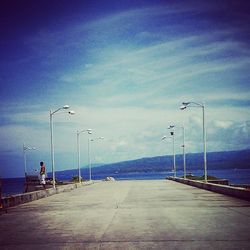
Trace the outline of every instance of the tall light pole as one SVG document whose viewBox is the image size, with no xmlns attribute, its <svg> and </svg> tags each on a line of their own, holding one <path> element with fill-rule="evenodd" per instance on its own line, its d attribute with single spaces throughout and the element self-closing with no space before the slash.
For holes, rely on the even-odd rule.
<svg viewBox="0 0 250 250">
<path fill-rule="evenodd" d="M 69 109 L 69 106 L 67 105 L 63 105 L 65 106 L 61 107 L 54 111 L 50 110 L 50 126 L 51 142 L 51 154 L 52 170 L 53 186 L 54 189 L 55 187 L 55 169 L 54 152 L 54 146 L 53 129 L 53 115 L 58 112 L 58 111 L 63 110 Z M 70 111 L 67 113 L 72 115 L 76 113 L 73 111 Z"/>
<path fill-rule="evenodd" d="M 173 140 L 173 157 L 174 171 L 174 177 L 176 177 L 176 165 L 175 150 L 175 126 L 171 126 L 171 124 L 168 128 L 168 129 L 172 129 L 172 131 L 170 133 Z"/>
<path fill-rule="evenodd" d="M 198 107 L 202 108 L 203 125 L 203 136 L 204 158 L 204 178 L 206 183 L 207 181 L 207 165 L 206 148 L 206 132 L 205 115 L 205 107 L 204 103 L 188 102 L 183 102 L 181 107 L 179 108 L 182 110 L 186 109 L 188 107 Z"/>
<path fill-rule="evenodd" d="M 186 179 L 186 161 L 185 146 L 186 148 L 185 141 L 185 127 L 183 126 L 181 126 L 183 133 L 183 143 L 182 148 L 183 146 L 183 165 L 184 175 L 184 179 Z"/>
<path fill-rule="evenodd" d="M 166 139 L 167 138 L 172 138 L 173 148 L 173 163 L 174 177 L 176 177 L 176 171 L 175 156 L 175 148 L 174 137 L 173 136 L 167 137 L 165 134 L 162 138 L 162 140 Z"/>
<path fill-rule="evenodd" d="M 183 144 L 181 146 L 183 149 L 183 165 L 184 179 L 186 179 L 186 162 L 185 147 L 185 127 L 183 126 L 179 126 L 171 125 L 168 127 L 169 129 L 174 128 L 172 129 L 176 128 L 180 128 L 182 129 L 183 139 Z M 175 129 L 174 132 L 175 134 Z"/>
<path fill-rule="evenodd" d="M 24 142 L 23 144 L 23 149 L 24 163 L 24 168 L 25 178 L 27 175 L 27 162 L 26 151 L 31 150 L 36 150 L 36 148 L 34 147 L 26 146 Z"/>
<path fill-rule="evenodd" d="M 105 138 L 103 137 L 100 137 L 96 138 L 93 139 L 92 137 L 92 139 L 88 138 L 88 158 L 89 172 L 89 178 L 90 182 L 92 178 L 91 167 L 91 157 L 90 153 L 91 155 L 90 150 L 90 142 L 92 142 L 96 140 L 101 140 Z"/>
<path fill-rule="evenodd" d="M 79 131 L 77 129 L 77 145 L 78 161 L 78 175 L 79 183 L 81 183 L 81 178 L 80 163 L 80 134 L 86 132 L 88 132 L 88 134 L 92 134 L 92 130 L 91 129 L 88 129 Z"/>
</svg>

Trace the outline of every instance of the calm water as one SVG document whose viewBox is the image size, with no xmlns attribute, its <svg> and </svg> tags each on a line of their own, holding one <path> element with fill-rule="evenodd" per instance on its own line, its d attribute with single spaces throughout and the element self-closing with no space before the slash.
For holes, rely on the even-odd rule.
<svg viewBox="0 0 250 250">
<path fill-rule="evenodd" d="M 3 179 L 1 180 L 2 186 L 2 196 L 7 196 L 15 194 L 22 193 L 24 192 L 24 186 L 25 178 L 9 178 L 7 179 Z"/>
<path fill-rule="evenodd" d="M 250 169 L 229 169 L 227 170 L 211 170 L 207 173 L 220 178 L 224 178 L 229 180 L 230 184 L 250 184 Z M 170 172 L 155 172 L 151 173 L 137 173 L 111 174 L 117 180 L 141 180 L 160 179 L 164 179 L 168 176 L 172 176 L 174 174 Z M 2 196 L 7 196 L 16 194 L 23 193 L 24 189 L 24 178 L 12 178 L 8 179 L 2 179 Z M 104 179 L 108 174 L 101 174 L 97 175 L 93 174 L 92 177 L 93 180 L 97 180 Z M 203 170 L 192 170 L 192 174 L 199 176 L 203 175 Z M 177 171 L 177 176 L 183 176 L 183 171 Z"/>
</svg>

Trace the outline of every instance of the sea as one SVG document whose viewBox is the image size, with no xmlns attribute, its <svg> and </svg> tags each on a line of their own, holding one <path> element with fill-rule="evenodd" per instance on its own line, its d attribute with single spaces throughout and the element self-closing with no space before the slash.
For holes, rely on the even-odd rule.
<svg viewBox="0 0 250 250">
<path fill-rule="evenodd" d="M 215 176 L 218 178 L 228 179 L 230 184 L 250 184 L 250 169 L 225 169 L 221 170 L 212 170 L 208 171 L 208 175 Z M 117 180 L 151 180 L 164 179 L 169 176 L 173 176 L 173 172 L 168 172 L 146 172 L 120 173 L 110 174 Z M 2 178 L 1 181 L 2 185 L 1 189 L 2 197 L 5 197 L 17 194 L 20 194 L 24 192 L 24 186 L 25 178 Z M 92 180 L 100 180 L 104 179 L 109 175 L 107 173 L 103 174 L 96 174 L 92 173 Z M 192 170 L 192 174 L 197 176 L 201 176 L 205 173 L 201 170 Z M 183 171 L 177 171 L 177 177 L 183 177 Z M 60 181 L 66 181 L 65 179 Z"/>
</svg>

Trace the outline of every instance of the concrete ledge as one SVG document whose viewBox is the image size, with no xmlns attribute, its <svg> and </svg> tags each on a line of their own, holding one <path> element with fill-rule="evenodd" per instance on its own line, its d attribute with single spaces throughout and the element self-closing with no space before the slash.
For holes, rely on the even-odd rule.
<svg viewBox="0 0 250 250">
<path fill-rule="evenodd" d="M 218 184 L 223 185 L 229 185 L 229 181 L 226 179 L 220 179 L 216 180 L 208 180 L 208 183 Z"/>
<path fill-rule="evenodd" d="M 239 187 L 235 187 L 224 185 L 217 184 L 211 183 L 207 183 L 200 181 L 186 179 L 175 177 L 168 177 L 168 179 L 179 182 L 185 184 L 193 186 L 215 192 L 231 196 L 246 200 L 250 201 L 250 190 L 248 189 L 243 188 Z"/>
<path fill-rule="evenodd" d="M 19 205 L 24 203 L 29 202 L 43 198 L 56 194 L 64 192 L 67 192 L 80 187 L 90 185 L 94 183 L 93 181 L 86 181 L 86 182 L 70 184 L 60 186 L 56 186 L 56 188 L 55 189 L 51 188 L 49 189 L 36 191 L 20 194 L 14 195 L 7 197 L 3 197 L 1 200 L 2 209 L 6 209 L 6 208 Z"/>
</svg>

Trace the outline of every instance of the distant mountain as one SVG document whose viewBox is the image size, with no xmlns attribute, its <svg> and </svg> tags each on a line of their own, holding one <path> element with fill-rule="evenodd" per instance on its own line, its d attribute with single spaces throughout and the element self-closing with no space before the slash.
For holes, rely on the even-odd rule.
<svg viewBox="0 0 250 250">
<path fill-rule="evenodd" d="M 154 172 L 171 171 L 173 166 L 173 155 L 168 155 L 166 156 L 160 156 L 143 158 L 139 159 L 120 162 L 109 164 L 104 164 L 97 166 L 92 166 L 92 173 L 96 175 L 101 174 L 105 174 L 109 176 L 113 174 L 136 173 L 140 172 L 143 173 Z M 232 169 L 236 168 L 243 169 L 250 169 L 250 149 L 246 150 L 236 151 L 214 152 L 207 153 L 207 163 L 208 169 L 212 170 L 217 169 Z M 203 169 L 203 153 L 190 153 L 186 155 L 186 160 L 187 172 L 199 169 Z M 78 174 L 77 169 L 72 170 L 58 171 L 56 175 L 58 179 L 71 179 L 73 176 Z M 177 169 L 183 169 L 183 155 L 176 155 L 176 165 Z M 82 176 L 89 176 L 88 168 L 85 167 L 81 169 Z"/>
</svg>

